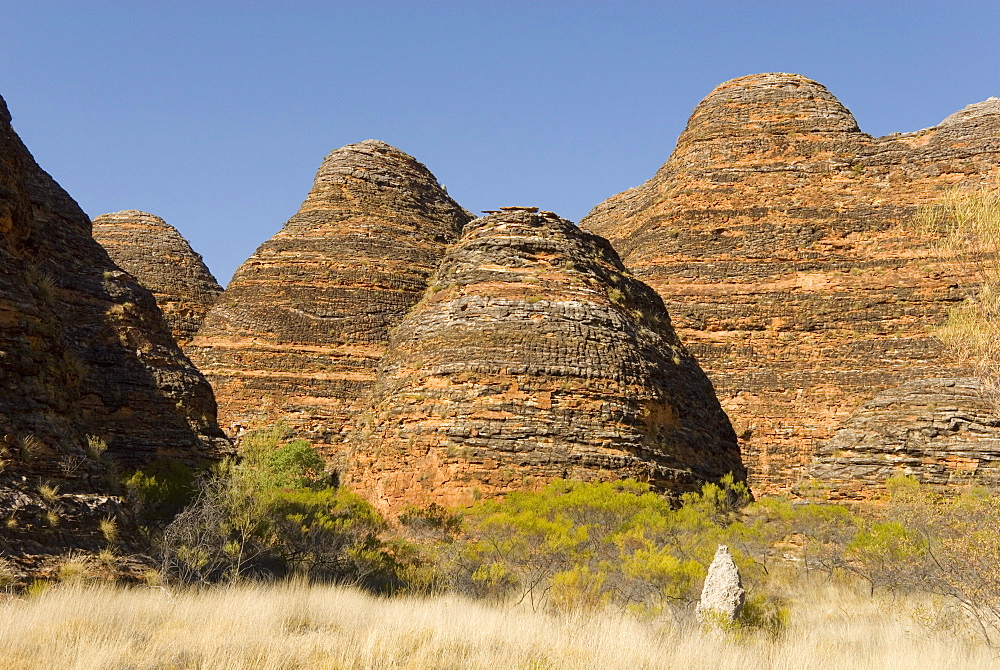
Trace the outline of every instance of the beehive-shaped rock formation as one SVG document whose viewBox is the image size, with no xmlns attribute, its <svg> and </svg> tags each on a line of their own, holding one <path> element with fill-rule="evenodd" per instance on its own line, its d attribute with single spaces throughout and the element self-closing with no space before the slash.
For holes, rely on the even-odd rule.
<svg viewBox="0 0 1000 670">
<path fill-rule="evenodd" d="M 343 435 L 348 432 L 358 399 L 369 387 L 391 329 L 420 298 L 447 244 L 455 240 L 471 216 L 449 197 L 427 168 L 403 152 L 382 142 L 370 140 L 332 151 L 320 167 L 312 189 L 298 213 L 239 268 L 225 292 L 208 315 L 193 344 L 192 358 L 213 383 L 220 406 L 220 422 L 234 431 L 282 421 L 338 462 Z"/>
<path fill-rule="evenodd" d="M 557 477 L 594 480 L 632 476 L 652 482 L 659 489 L 672 492 L 686 491 L 731 472 L 740 480 L 744 475 L 734 434 L 706 376 L 676 338 L 661 299 L 649 287 L 629 277 L 608 241 L 583 231 L 565 219 L 529 208 L 509 208 L 468 223 L 460 240 L 448 250 L 425 296 L 393 332 L 368 409 L 353 440 L 349 483 L 385 509 L 398 510 L 407 503 L 467 503 L 479 496 L 532 487 Z"/>
<path fill-rule="evenodd" d="M 183 347 L 193 338 L 205 316 L 223 290 L 199 256 L 180 233 L 158 216 L 137 210 L 125 210 L 99 216 L 93 219 L 93 234 L 118 266 L 131 274 L 152 293 L 178 344 Z"/>
<path fill-rule="evenodd" d="M 104 458 L 113 458 L 124 471 L 162 457 L 195 463 L 220 456 L 230 445 L 215 423 L 215 406 L 210 386 L 177 347 L 151 294 L 115 265 L 91 235 L 91 221 L 53 179 L 38 166 L 14 132 L 5 103 L 0 99 L 0 394 L 0 506 L 5 522 L 0 551 L 8 555 L 69 550 L 85 532 L 68 524 L 67 517 L 90 524 L 89 535 L 98 537 L 97 523 L 108 511 L 106 468 L 86 451 L 89 435 L 105 440 L 109 446 Z M 63 506 L 62 527 L 40 522 L 39 482 L 49 482 L 74 499 Z"/>
<path fill-rule="evenodd" d="M 580 225 L 610 239 L 629 268 L 663 295 L 680 335 L 707 370 L 742 439 L 741 445 L 755 491 L 782 490 L 804 475 L 809 459 L 837 425 L 878 390 L 895 386 L 904 380 L 954 372 L 927 328 L 942 319 L 962 293 L 955 287 L 964 280 L 938 261 L 908 223 L 918 205 L 929 203 L 952 185 L 978 183 L 1000 167 L 1000 105 L 994 100 L 970 106 L 932 129 L 874 139 L 860 130 L 851 114 L 822 85 L 796 74 L 759 74 L 722 83 L 697 106 L 672 155 L 649 182 L 615 196 L 596 207 Z"/>
<path fill-rule="evenodd" d="M 880 393 L 856 411 L 820 449 L 810 469 L 810 476 L 829 489 L 831 498 L 866 498 L 882 491 L 886 479 L 895 475 L 911 475 L 932 486 L 945 487 L 973 484 L 997 485 L 1000 481 L 1000 411 L 995 392 L 989 394 L 980 381 L 970 378 L 932 378 L 911 381 Z"/>
</svg>

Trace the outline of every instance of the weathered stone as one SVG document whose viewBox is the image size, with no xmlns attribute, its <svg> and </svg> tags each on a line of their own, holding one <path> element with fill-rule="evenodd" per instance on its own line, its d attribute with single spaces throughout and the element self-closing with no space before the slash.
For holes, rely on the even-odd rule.
<svg viewBox="0 0 1000 670">
<path fill-rule="evenodd" d="M 978 380 L 966 378 L 932 378 L 911 381 L 881 393 L 865 404 L 846 421 L 821 448 L 810 470 L 810 475 L 830 489 L 831 498 L 867 498 L 884 489 L 885 479 L 895 475 L 911 475 L 932 486 L 949 487 L 973 483 L 995 486 L 1000 483 L 1000 415 L 996 399 Z"/>
<path fill-rule="evenodd" d="M 0 98 L 0 389 L 0 498 L 5 509 L 12 498 L 37 500 L 23 490 L 47 481 L 66 495 L 95 495 L 107 492 L 106 469 L 86 453 L 88 434 L 107 441 L 107 453 L 123 470 L 141 466 L 161 457 L 196 463 L 219 457 L 230 445 L 216 425 L 214 401 L 210 386 L 178 348 L 151 294 L 112 262 L 92 236 L 90 219 L 58 184 L 37 165 L 12 128 L 5 103 Z M 16 515 L 12 527 L 0 526 L 5 538 L 28 536 L 39 551 L 62 549 L 86 535 L 78 524 L 71 529 L 66 524 L 44 530 L 29 523 L 25 531 Z M 81 514 L 95 531 L 100 518 Z M 22 552 L 25 546 L 16 542 L 3 551 Z"/>
<path fill-rule="evenodd" d="M 238 269 L 226 291 L 211 310 L 191 346 L 192 357 L 212 383 L 219 401 L 221 422 L 233 432 L 281 421 L 309 440 L 336 464 L 340 464 L 342 437 L 350 430 L 360 396 L 369 388 L 391 329 L 422 296 L 446 245 L 456 239 L 470 215 L 452 200 L 426 167 L 407 154 L 382 142 L 370 140 L 332 151 L 320 167 L 312 189 L 298 213 Z"/>
<path fill-rule="evenodd" d="M 739 571 L 726 545 L 720 545 L 708 570 L 699 602 L 696 608 L 696 614 L 700 622 L 710 624 L 730 624 L 738 619 L 745 603 L 745 595 Z"/>
<path fill-rule="evenodd" d="M 709 373 L 740 436 L 751 485 L 759 492 L 785 490 L 804 475 L 811 457 L 842 420 L 878 391 L 910 379 L 957 372 L 928 331 L 964 295 L 959 286 L 968 279 L 938 260 L 928 244 L 907 224 L 918 205 L 929 203 L 953 185 L 976 184 L 1000 172 L 1000 107 L 996 100 L 975 104 L 924 131 L 874 138 L 860 131 L 852 115 L 822 85 L 798 75 L 777 73 L 746 76 L 721 84 L 697 106 L 671 157 L 650 181 L 599 204 L 580 225 L 610 239 L 629 268 L 663 295 L 681 337 Z"/>
<path fill-rule="evenodd" d="M 131 274 L 152 293 L 178 344 L 183 347 L 193 338 L 208 311 L 223 291 L 202 260 L 178 231 L 157 216 L 135 209 L 100 215 L 93 220 L 93 235 L 118 266 Z"/>
<path fill-rule="evenodd" d="M 602 480 L 632 477 L 650 481 L 658 490 L 674 493 L 691 490 L 731 472 L 739 479 L 745 478 L 734 433 L 703 371 L 676 338 L 661 299 L 647 286 L 629 276 L 609 243 L 550 213 L 537 213 L 534 208 L 510 207 L 467 224 L 461 239 L 449 248 L 425 296 L 393 331 L 370 404 L 354 437 L 349 483 L 384 509 L 397 512 L 404 504 L 463 504 L 483 496 L 538 486 L 555 478 Z"/>
</svg>

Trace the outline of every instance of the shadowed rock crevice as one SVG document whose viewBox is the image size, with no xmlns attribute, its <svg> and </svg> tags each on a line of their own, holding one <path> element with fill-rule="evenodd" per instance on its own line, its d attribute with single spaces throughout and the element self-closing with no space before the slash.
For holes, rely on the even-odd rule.
<svg viewBox="0 0 1000 670">
<path fill-rule="evenodd" d="M 959 286 L 969 281 L 937 258 L 928 241 L 916 234 L 911 218 L 916 209 L 955 185 L 976 185 L 1000 173 L 1000 107 L 994 99 L 968 106 L 933 128 L 875 138 L 861 131 L 851 113 L 823 86 L 798 74 L 769 73 L 738 78 L 718 86 L 697 106 L 672 155 L 651 180 L 599 204 L 580 225 L 610 239 L 631 271 L 662 294 L 680 335 L 708 372 L 742 439 L 741 445 L 755 491 L 782 491 L 806 474 L 810 458 L 838 424 L 874 393 L 908 379 L 958 373 L 929 332 L 964 295 Z"/>
<path fill-rule="evenodd" d="M 98 216 L 93 221 L 93 234 L 118 266 L 131 274 L 152 293 L 177 342 L 183 347 L 193 338 L 208 311 L 215 302 L 222 290 L 204 263 L 202 258 L 178 232 L 161 218 L 139 210 L 125 210 Z"/>
<path fill-rule="evenodd" d="M 368 390 L 391 329 L 422 296 L 446 245 L 455 240 L 471 215 L 452 200 L 426 167 L 404 152 L 379 141 L 369 140 L 333 151 L 322 163 L 310 193 L 297 214 L 238 269 L 224 294 L 207 316 L 193 344 L 192 357 L 212 382 L 219 400 L 221 422 L 233 432 L 281 421 L 312 442 L 339 465 L 343 436 L 349 431 L 359 397 Z"/>
<path fill-rule="evenodd" d="M 467 504 L 479 496 L 532 487 L 559 477 L 593 481 L 636 476 L 671 494 L 694 489 L 729 472 L 744 477 L 734 434 L 707 378 L 676 337 L 661 299 L 647 286 L 628 276 L 609 243 L 554 215 L 529 208 L 510 208 L 468 223 L 460 240 L 449 248 L 422 299 L 392 333 L 370 404 L 354 436 L 349 483 L 382 507 L 397 511 L 407 503 Z"/>
</svg>

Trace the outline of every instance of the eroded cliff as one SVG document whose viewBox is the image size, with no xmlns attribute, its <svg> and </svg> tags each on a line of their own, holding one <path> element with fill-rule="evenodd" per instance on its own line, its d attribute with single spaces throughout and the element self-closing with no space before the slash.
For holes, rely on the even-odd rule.
<svg viewBox="0 0 1000 670">
<path fill-rule="evenodd" d="M 115 265 L 91 234 L 91 221 L 57 183 L 37 165 L 12 128 L 5 103 L 0 98 L 0 389 L 0 454 L 0 510 L 4 518 L 0 548 L 6 554 L 88 547 L 100 518 L 116 506 L 108 497 L 108 460 L 120 471 L 138 467 L 164 457 L 195 465 L 218 457 L 231 447 L 216 424 L 214 398 L 207 382 L 178 348 L 151 294 Z M 45 503 L 38 493 L 42 485 L 58 488 L 62 503 Z M 107 442 L 108 450 L 100 459 L 88 443 L 89 436 Z M 78 518 L 79 524 L 67 525 L 69 518 Z M 52 507 L 63 510 L 62 522 Z M 40 513 L 47 510 L 57 515 L 53 518 Z"/>
</svg>

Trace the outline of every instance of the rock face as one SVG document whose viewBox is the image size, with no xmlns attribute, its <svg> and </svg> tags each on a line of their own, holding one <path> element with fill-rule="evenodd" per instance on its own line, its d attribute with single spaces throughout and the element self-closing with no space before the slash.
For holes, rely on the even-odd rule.
<svg viewBox="0 0 1000 670">
<path fill-rule="evenodd" d="M 976 184 L 1000 171 L 1000 101 L 993 99 L 968 107 L 933 128 L 875 139 L 861 131 L 851 114 L 823 86 L 798 74 L 759 74 L 722 83 L 697 106 L 672 155 L 649 182 L 602 202 L 580 224 L 610 239 L 629 268 L 663 295 L 682 339 L 705 367 L 738 431 L 752 486 L 758 491 L 784 490 L 804 475 L 811 456 L 844 418 L 876 393 L 908 379 L 955 373 L 927 329 L 945 318 L 948 308 L 964 296 L 958 287 L 965 279 L 941 263 L 908 223 L 915 210 L 955 185 Z"/>
<path fill-rule="evenodd" d="M 1000 416 L 997 399 L 986 392 L 978 380 L 966 378 L 932 378 L 911 381 L 881 393 L 854 413 L 821 449 L 809 474 L 830 488 L 832 498 L 865 498 L 879 491 L 888 477 L 901 474 L 912 475 L 929 484 L 943 487 L 974 483 L 996 486 L 1000 481 Z"/>
<path fill-rule="evenodd" d="M 701 622 L 712 624 L 723 624 L 735 622 L 742 610 L 745 600 L 745 594 L 738 569 L 726 545 L 719 545 L 707 574 L 699 603 L 696 607 L 696 615 Z"/>
<path fill-rule="evenodd" d="M 105 248 L 113 261 L 120 267 L 131 274 L 152 293 L 178 344 L 183 347 L 193 338 L 205 316 L 223 290 L 205 265 L 202 259 L 176 229 L 157 216 L 137 210 L 126 210 L 97 216 L 93 221 L 93 237 Z"/>
<path fill-rule="evenodd" d="M 647 286 L 629 276 L 608 241 L 583 231 L 556 215 L 531 208 L 509 208 L 467 224 L 460 240 L 449 248 L 423 298 L 393 331 L 369 407 L 355 436 L 348 482 L 389 512 L 414 503 L 468 504 L 480 496 L 531 487 L 559 477 L 587 480 L 638 477 L 669 493 L 690 490 L 731 472 L 740 480 L 745 476 L 733 431 L 705 375 L 677 339 L 661 299 Z"/>
<path fill-rule="evenodd" d="M 0 99 L 0 389 L 0 498 L 5 514 L 3 534 L 4 551 L 27 551 L 74 542 L 74 535 L 55 541 L 67 528 L 42 527 L 16 513 L 22 506 L 39 507 L 39 482 L 58 486 L 63 495 L 78 495 L 80 506 L 98 509 L 108 500 L 82 500 L 106 492 L 105 469 L 86 450 L 89 435 L 107 441 L 108 454 L 125 470 L 161 457 L 194 463 L 217 457 L 230 446 L 215 422 L 215 405 L 210 386 L 176 345 L 151 294 L 116 266 L 91 235 L 91 221 L 49 175 L 40 169 L 12 129 L 6 105 Z"/>
<path fill-rule="evenodd" d="M 191 347 L 191 356 L 212 382 L 219 402 L 221 423 L 235 432 L 280 421 L 311 441 L 336 463 L 340 463 L 342 437 L 349 431 L 360 398 L 372 384 L 376 365 L 384 352 L 389 331 L 421 297 L 446 245 L 455 240 L 471 216 L 449 197 L 427 168 L 405 153 L 382 142 L 371 140 L 337 149 L 326 158 L 302 207 L 273 238 L 264 243 L 237 271 L 224 294 L 209 313 Z"/>
</svg>

